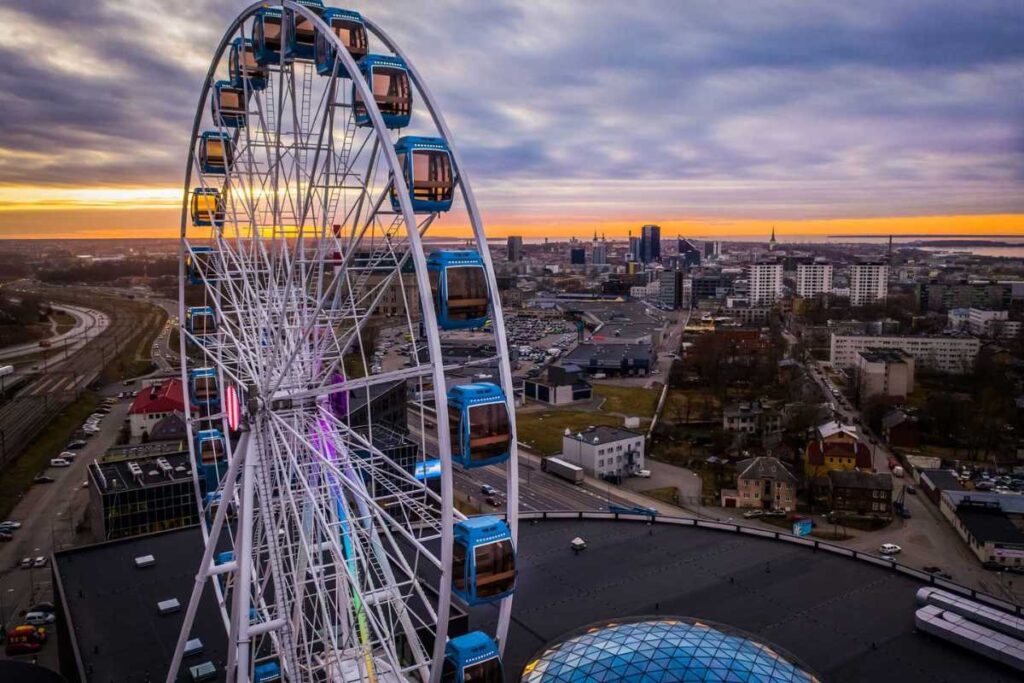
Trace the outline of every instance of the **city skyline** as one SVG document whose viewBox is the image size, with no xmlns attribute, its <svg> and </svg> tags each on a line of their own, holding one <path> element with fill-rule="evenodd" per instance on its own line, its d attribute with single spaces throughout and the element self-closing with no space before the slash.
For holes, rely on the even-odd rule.
<svg viewBox="0 0 1024 683">
<path fill-rule="evenodd" d="M 565 237 L 598 231 L 619 240 L 646 223 L 657 223 L 667 235 L 759 236 L 775 225 L 781 240 L 788 234 L 1024 233 L 1024 151 L 1021 132 L 1024 103 L 1013 97 L 1024 62 L 1022 15 L 1016 2 L 986 2 L 963 6 L 871 3 L 850 7 L 774 3 L 732 12 L 726 4 L 681 7 L 657 0 L 622 6 L 565 3 L 552 10 L 514 1 L 478 5 L 454 0 L 425 7 L 409 2 L 351 4 L 394 28 L 443 104 L 476 190 L 490 236 Z M 15 0 L 0 11 L 7 30 L 0 47 L 11 67 L 0 78 L 6 121 L 0 136 L 0 237 L 166 237 L 177 235 L 183 165 L 196 95 L 222 27 L 242 3 L 198 2 L 125 8 L 106 0 L 70 5 Z M 67 49 L 29 58 L 29 47 L 57 42 Z M 464 235 L 465 225 L 441 220 L 435 234 Z M 429 12 L 433 29 L 428 36 L 418 30 Z"/>
</svg>

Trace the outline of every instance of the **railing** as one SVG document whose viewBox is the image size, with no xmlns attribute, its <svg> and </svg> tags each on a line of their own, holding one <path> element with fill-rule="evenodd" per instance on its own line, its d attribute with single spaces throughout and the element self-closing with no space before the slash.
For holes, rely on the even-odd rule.
<svg viewBox="0 0 1024 683">
<path fill-rule="evenodd" d="M 968 597 L 979 602 L 1019 616 L 1024 616 L 1024 606 L 1011 602 L 902 564 L 891 559 L 808 537 L 803 537 L 779 531 L 744 526 L 732 523 L 710 521 L 696 518 L 613 512 L 564 511 L 519 511 L 519 522 L 534 520 L 562 520 L 566 519 L 620 521 L 688 526 L 779 541 L 807 547 L 816 552 L 820 550 L 891 570 L 936 587 Z"/>
</svg>

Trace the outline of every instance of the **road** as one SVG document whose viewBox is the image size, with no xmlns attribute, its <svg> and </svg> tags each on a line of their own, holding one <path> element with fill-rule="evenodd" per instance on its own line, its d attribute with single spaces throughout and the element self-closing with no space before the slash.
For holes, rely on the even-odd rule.
<svg viewBox="0 0 1024 683">
<path fill-rule="evenodd" d="M 32 485 L 14 509 L 9 518 L 22 522 L 22 527 L 15 532 L 13 541 L 0 545 L 0 599 L 7 628 L 20 624 L 19 615 L 29 606 L 41 601 L 53 601 L 50 568 L 25 570 L 17 566 L 22 557 L 50 557 L 52 550 L 88 541 L 92 538 L 76 538 L 76 530 L 86 513 L 88 492 L 81 484 L 87 480 L 87 466 L 115 443 L 122 423 L 131 404 L 130 400 L 122 400 L 102 419 L 100 432 L 88 440 L 86 447 L 80 450 L 71 468 L 48 468 L 45 473 L 57 480 L 53 483 Z M 55 640 L 51 640 L 41 653 L 39 663 L 53 669 L 58 669 Z M 117 390 L 113 384 L 109 393 Z"/>
<path fill-rule="evenodd" d="M 39 341 L 11 346 L 0 350 L 0 361 L 16 362 L 19 357 L 36 355 L 45 350 L 57 354 L 58 358 L 61 354 L 66 355 L 79 349 L 92 338 L 103 332 L 110 324 L 109 317 L 101 311 L 62 303 L 52 304 L 57 309 L 64 311 L 76 319 L 75 327 L 67 332 L 47 338 L 48 347 L 42 347 Z M 13 291 L 22 291 L 15 287 Z"/>
</svg>

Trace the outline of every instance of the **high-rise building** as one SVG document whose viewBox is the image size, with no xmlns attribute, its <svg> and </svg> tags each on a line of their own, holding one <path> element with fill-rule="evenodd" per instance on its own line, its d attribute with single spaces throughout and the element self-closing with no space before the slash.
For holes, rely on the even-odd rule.
<svg viewBox="0 0 1024 683">
<path fill-rule="evenodd" d="M 700 266 L 702 254 L 701 250 L 691 240 L 684 238 L 677 238 L 677 250 L 682 263 L 686 267 L 695 267 Z"/>
<path fill-rule="evenodd" d="M 859 263 L 852 266 L 850 272 L 850 302 L 852 306 L 863 306 L 879 301 L 883 301 L 887 298 L 889 267 L 886 263 L 879 261 Z"/>
<path fill-rule="evenodd" d="M 580 246 L 574 246 L 570 248 L 570 261 L 571 265 L 585 265 L 586 261 L 586 251 L 584 247 Z"/>
<path fill-rule="evenodd" d="M 719 241 L 706 240 L 703 244 L 704 260 L 710 260 L 719 257 L 721 253 L 721 242 Z"/>
<path fill-rule="evenodd" d="M 507 239 L 507 260 L 510 262 L 518 262 L 522 260 L 522 252 L 523 240 L 521 236 L 509 236 Z"/>
<path fill-rule="evenodd" d="M 592 249 L 592 263 L 595 265 L 605 265 L 608 263 L 607 256 L 607 244 L 603 241 L 594 241 Z"/>
<path fill-rule="evenodd" d="M 645 263 L 659 261 L 661 257 L 660 242 L 660 226 L 654 225 L 646 225 L 642 227 L 640 250 L 640 260 Z"/>
<path fill-rule="evenodd" d="M 638 262 L 641 260 L 641 238 L 632 236 L 631 231 L 629 233 L 629 247 L 627 257 L 627 261 Z"/>
<path fill-rule="evenodd" d="M 662 270 L 659 276 L 660 285 L 659 302 L 662 308 L 673 310 L 677 309 L 681 306 L 682 302 L 684 287 L 684 272 L 680 270 Z"/>
<path fill-rule="evenodd" d="M 824 294 L 828 294 L 832 291 L 833 267 L 828 261 L 817 261 L 798 263 L 796 267 L 796 274 L 797 296 L 805 298 L 812 298 Z"/>
<path fill-rule="evenodd" d="M 781 262 L 773 261 L 757 261 L 749 266 L 749 297 L 751 306 L 771 306 L 782 296 L 783 288 L 783 266 Z"/>
</svg>

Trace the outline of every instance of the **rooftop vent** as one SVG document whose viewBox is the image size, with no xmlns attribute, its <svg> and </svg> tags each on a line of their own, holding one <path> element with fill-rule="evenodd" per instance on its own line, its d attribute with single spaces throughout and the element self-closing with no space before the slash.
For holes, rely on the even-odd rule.
<svg viewBox="0 0 1024 683">
<path fill-rule="evenodd" d="M 213 680 L 217 678 L 217 670 L 214 664 L 210 660 L 189 668 L 190 675 L 193 682 L 196 683 L 203 681 Z"/>
<path fill-rule="evenodd" d="M 203 651 L 203 645 L 201 640 L 197 638 L 187 640 L 183 654 L 186 656 L 195 655 Z"/>
<path fill-rule="evenodd" d="M 181 608 L 180 602 L 175 598 L 170 599 L 159 602 L 157 606 L 160 614 L 162 615 L 166 615 L 174 613 L 180 610 Z"/>
<path fill-rule="evenodd" d="M 134 558 L 135 567 L 140 569 L 152 566 L 155 564 L 155 558 L 151 553 L 146 555 L 140 556 Z"/>
</svg>

